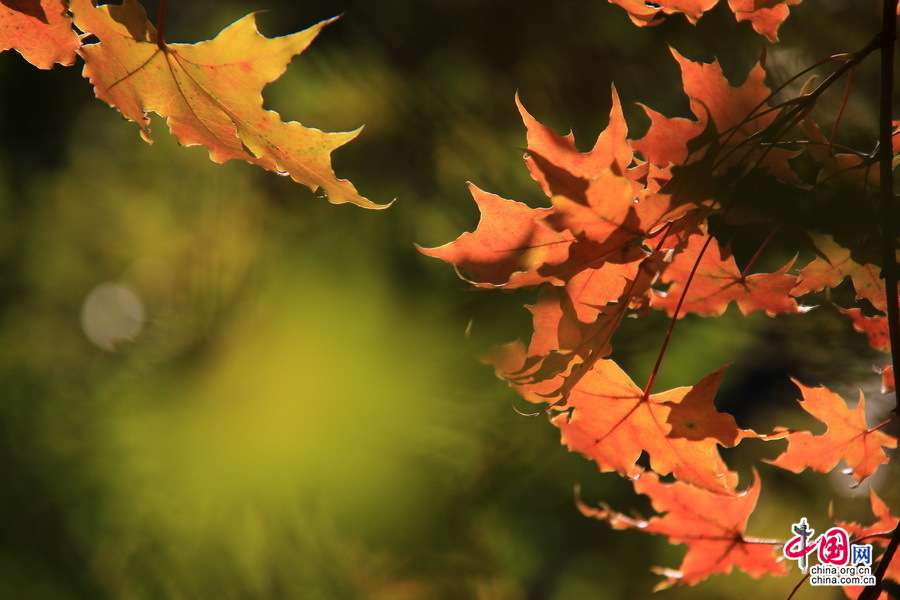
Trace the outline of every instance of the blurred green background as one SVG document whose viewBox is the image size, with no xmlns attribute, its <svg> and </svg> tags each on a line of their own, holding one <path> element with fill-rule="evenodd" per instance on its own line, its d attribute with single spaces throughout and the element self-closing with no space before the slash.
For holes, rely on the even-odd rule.
<svg viewBox="0 0 900 600">
<path fill-rule="evenodd" d="M 565 450 L 544 416 L 524 417 L 531 410 L 473 357 L 476 348 L 529 335 L 532 292 L 470 292 L 447 265 L 418 255 L 413 245 L 440 245 L 475 227 L 478 215 L 464 182 L 537 206 L 545 201 L 521 162 L 524 133 L 513 99 L 516 91 L 536 118 L 562 132 L 571 128 L 585 151 L 606 124 L 614 81 L 636 139 L 647 125 L 637 101 L 671 116 L 690 114 L 668 46 L 695 60 L 717 58 L 736 84 L 766 47 L 771 72 L 782 78 L 830 53 L 861 48 L 876 27 L 878 7 L 838 1 L 794 7 L 778 47 L 767 44 L 720 6 L 694 27 L 676 16 L 657 28 L 636 29 L 622 10 L 601 0 L 249 1 L 194 0 L 169 4 L 168 41 L 204 40 L 245 13 L 258 10 L 261 32 L 278 36 L 342 14 L 265 94 L 267 104 L 288 119 L 334 132 L 366 125 L 358 139 L 334 154 L 335 170 L 374 202 L 398 201 L 380 213 L 327 204 L 293 182 L 242 164 L 213 165 L 203 149 L 178 147 L 157 117 L 153 147 L 141 142 L 137 129 L 96 98 L 76 67 L 39 72 L 11 51 L 0 55 L 0 430 L 0 600 L 363 599 L 594 600 L 647 597 L 658 580 L 649 566 L 677 566 L 684 550 L 633 532 L 615 532 L 578 514 L 572 496 L 576 484 L 587 502 L 648 511 L 626 483 Z M 890 410 L 869 365 L 888 362 L 824 308 L 799 319 L 743 318 L 732 310 L 717 320 L 685 319 L 673 341 L 659 384 L 687 385 L 732 360 L 719 401 L 749 427 L 806 424 L 786 372 L 809 384 L 826 383 L 852 400 L 862 386 L 875 410 Z M 751 522 L 751 534 L 784 538 L 801 515 L 824 526 L 831 489 L 825 476 L 786 474 L 763 464 L 764 501 Z M 660 594 L 667 598 L 786 597 L 798 577 L 757 582 L 736 574 Z M 630 323 L 618 340 L 616 356 L 642 384 L 661 342 L 664 318 Z M 860 68 L 846 131 L 865 140 L 874 129 L 871 74 Z M 867 519 L 865 491 L 855 491 L 837 505 L 842 514 Z M 782 449 L 748 445 L 751 455 L 773 457 Z M 735 465 L 749 482 L 749 459 L 734 456 Z M 820 597 L 833 591 L 806 588 L 796 597 Z"/>
</svg>

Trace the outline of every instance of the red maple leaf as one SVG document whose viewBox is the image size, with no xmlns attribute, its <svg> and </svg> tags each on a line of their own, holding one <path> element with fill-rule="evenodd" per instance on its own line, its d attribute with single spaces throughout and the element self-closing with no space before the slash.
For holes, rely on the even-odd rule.
<svg viewBox="0 0 900 600">
<path fill-rule="evenodd" d="M 871 543 L 875 546 L 886 546 L 893 531 L 897 526 L 900 519 L 892 515 L 886 503 L 875 493 L 874 488 L 869 488 L 870 505 L 873 513 L 877 520 L 873 523 L 865 526 L 855 522 L 836 522 L 837 526 L 841 527 L 850 535 L 861 543 Z M 885 579 L 900 581 L 900 561 L 893 560 L 885 573 Z M 858 598 L 864 588 L 860 586 L 843 586 L 848 598 Z M 879 596 L 879 600 L 890 598 L 885 592 Z M 880 560 L 879 555 L 873 554 L 873 564 Z"/>
<path fill-rule="evenodd" d="M 633 149 L 641 153 L 644 158 L 651 163 L 658 166 L 679 165 L 685 162 L 689 155 L 687 143 L 702 133 L 704 128 L 702 123 L 684 118 L 668 118 L 648 107 L 642 106 L 651 121 L 651 125 L 643 138 L 631 142 Z"/>
<path fill-rule="evenodd" d="M 592 150 L 583 154 L 577 150 L 573 133 L 562 136 L 550 128 L 540 124 L 524 107 L 516 95 L 516 102 L 527 130 L 526 136 L 528 152 L 536 154 L 560 169 L 564 170 L 576 178 L 591 180 L 615 165 L 617 172 L 624 173 L 632 161 L 633 156 L 631 147 L 627 140 L 627 127 L 616 90 L 612 88 L 612 106 L 608 126 L 598 137 Z M 534 157 L 529 154 L 526 158 L 526 163 L 532 176 L 541 186 L 549 198 L 555 193 L 547 179 L 546 171 L 536 164 Z"/>
<path fill-rule="evenodd" d="M 823 387 L 807 387 L 795 381 L 804 398 L 800 404 L 803 409 L 827 425 L 826 433 L 817 436 L 807 431 L 778 430 L 788 441 L 788 449 L 770 463 L 796 473 L 808 468 L 824 473 L 830 472 L 841 459 L 845 460 L 857 482 L 861 482 L 875 471 L 880 464 L 888 462 L 888 458 L 883 448 L 897 448 L 897 439 L 876 429 L 868 429 L 865 418 L 865 400 L 862 392 L 856 408 L 850 409 L 842 398 Z"/>
<path fill-rule="evenodd" d="M 694 313 L 704 316 L 717 316 L 723 313 L 731 301 L 735 302 L 744 314 L 763 309 L 770 316 L 782 313 L 795 313 L 801 310 L 796 301 L 788 294 L 796 285 L 797 277 L 786 274 L 793 261 L 774 273 L 745 275 L 739 269 L 727 248 L 722 248 L 715 239 L 704 234 L 691 236 L 684 250 L 675 256 L 671 264 L 663 272 L 661 281 L 673 283 L 666 292 L 654 295 L 651 305 L 665 310 L 671 317 L 684 294 L 678 316 Z"/>
<path fill-rule="evenodd" d="M 727 0 L 738 21 L 749 20 L 757 33 L 764 35 L 772 42 L 778 42 L 777 31 L 789 14 L 789 5 L 799 4 L 802 0 Z"/>
<path fill-rule="evenodd" d="M 474 232 L 463 233 L 457 240 L 436 248 L 418 248 L 422 253 L 445 261 L 455 266 L 460 276 L 477 287 L 501 287 L 511 288 L 536 285 L 543 282 L 560 282 L 557 278 L 540 274 L 539 269 L 546 264 L 556 264 L 564 262 L 568 258 L 569 247 L 574 240 L 571 236 L 552 230 L 541 222 L 553 210 L 544 208 L 533 209 L 523 204 L 485 192 L 470 184 L 470 189 L 482 215 Z"/>
<path fill-rule="evenodd" d="M 800 270 L 796 286 L 791 292 L 792 296 L 798 297 L 807 293 L 819 291 L 825 288 L 835 287 L 842 282 L 845 277 L 849 276 L 854 286 L 858 299 L 866 299 L 877 309 L 885 313 L 887 308 L 887 299 L 883 280 L 881 278 L 881 270 L 878 266 L 870 264 L 860 265 L 851 258 L 851 251 L 834 242 L 832 236 L 822 235 L 814 235 L 813 241 L 821 256 L 817 256 L 810 264 Z"/>
<path fill-rule="evenodd" d="M 713 8 L 719 0 L 661 0 L 651 3 L 640 0 L 608 0 L 614 4 L 619 5 L 627 11 L 633 23 L 639 26 L 655 25 L 661 22 L 662 14 L 670 14 L 683 13 L 690 23 L 695 23 L 706 12 Z M 757 33 L 764 35 L 772 42 L 778 41 L 777 32 L 780 25 L 787 17 L 789 12 L 788 5 L 798 4 L 801 0 L 729 0 L 728 4 L 738 21 L 749 20 Z"/>
<path fill-rule="evenodd" d="M 633 474 L 636 463 L 642 452 L 647 452 L 652 470 L 661 474 L 672 474 L 680 480 L 720 492 L 732 489 L 736 482 L 736 475 L 729 471 L 719 455 L 717 446 L 735 446 L 743 437 L 754 436 L 753 432 L 739 429 L 731 415 L 720 413 L 714 407 L 713 400 L 725 368 L 708 375 L 694 386 L 678 388 L 646 397 L 617 364 L 610 360 L 597 360 L 569 393 L 566 401 L 552 421 L 562 431 L 562 443 L 596 462 L 602 471 L 616 471 L 623 475 Z"/>
<path fill-rule="evenodd" d="M 853 322 L 855 330 L 866 334 L 869 344 L 874 348 L 883 352 L 889 352 L 891 347 L 888 321 L 887 317 L 877 315 L 869 317 L 863 314 L 861 309 L 857 308 L 845 309 L 837 307 L 840 312 L 850 317 Z"/>
<path fill-rule="evenodd" d="M 634 480 L 635 491 L 650 497 L 654 510 L 663 514 L 645 520 L 618 513 L 606 506 L 596 509 L 578 504 L 583 514 L 608 522 L 614 529 L 635 529 L 668 537 L 671 543 L 687 545 L 688 549 L 678 570 L 658 569 L 668 579 L 658 585 L 657 590 L 679 583 L 693 585 L 716 573 L 728 573 L 735 567 L 755 577 L 766 575 L 784 575 L 787 571 L 785 565 L 778 557 L 776 551 L 784 542 L 751 538 L 745 533 L 749 516 L 755 509 L 761 486 L 757 480 L 744 492 L 733 494 L 721 494 L 679 481 L 670 484 L 662 483 L 654 472 L 644 472 Z"/>
</svg>

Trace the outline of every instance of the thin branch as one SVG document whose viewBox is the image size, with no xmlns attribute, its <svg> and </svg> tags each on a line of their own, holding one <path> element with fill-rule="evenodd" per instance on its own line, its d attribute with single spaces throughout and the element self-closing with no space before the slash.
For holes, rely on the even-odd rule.
<svg viewBox="0 0 900 600">
<path fill-rule="evenodd" d="M 879 34 L 881 54 L 879 132 L 879 147 L 878 151 L 882 242 L 884 255 L 882 273 L 885 284 L 892 360 L 897 365 L 900 354 L 900 300 L 898 296 L 898 267 L 896 253 L 896 240 L 892 166 L 892 113 L 894 54 L 896 35 L 896 16 L 898 0 L 882 0 L 882 28 Z M 876 585 L 867 587 L 860 595 L 858 600 L 873 600 L 879 597 L 883 587 L 883 578 L 900 542 L 900 526 L 894 532 L 875 572 Z M 897 411 L 897 398 L 900 393 L 895 392 L 895 414 Z"/>
<path fill-rule="evenodd" d="M 847 80 L 845 88 L 845 93 L 840 110 L 835 120 L 829 141 L 830 145 L 834 146 L 834 142 L 839 125 L 847 105 L 852 87 L 853 73 L 853 69 L 850 69 L 847 74 Z"/>
</svg>

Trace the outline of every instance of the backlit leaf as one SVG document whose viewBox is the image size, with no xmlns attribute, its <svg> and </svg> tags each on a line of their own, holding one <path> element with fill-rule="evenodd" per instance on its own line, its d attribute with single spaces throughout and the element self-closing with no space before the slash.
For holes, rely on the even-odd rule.
<svg viewBox="0 0 900 600">
<path fill-rule="evenodd" d="M 731 447 L 753 432 L 738 429 L 732 416 L 716 411 L 713 401 L 725 368 L 706 376 L 695 386 L 678 388 L 647 397 L 612 360 L 599 360 L 571 391 L 561 413 L 552 420 L 561 431 L 563 443 L 573 450 L 593 459 L 603 471 L 616 471 L 623 475 L 631 474 L 642 452 L 648 453 L 652 470 L 660 474 L 672 474 L 679 480 L 720 492 L 732 489 L 736 482 L 735 474 L 728 471 L 717 450 L 717 445 Z"/>
<path fill-rule="evenodd" d="M 171 131 L 183 146 L 204 145 L 215 162 L 240 159 L 289 177 L 313 190 L 321 190 L 331 203 L 351 203 L 368 208 L 383 208 L 360 195 L 349 181 L 336 178 L 331 167 L 331 152 L 354 138 L 358 132 L 328 133 L 293 122 L 283 122 L 277 113 L 263 108 L 262 87 L 281 76 L 292 57 L 304 51 L 329 20 L 300 32 L 276 38 L 266 38 L 259 34 L 252 14 L 235 22 L 211 40 L 194 44 L 171 44 L 159 47 L 155 28 L 147 20 L 143 7 L 134 0 L 125 0 L 123 4 L 94 7 L 89 0 L 71 0 L 70 5 L 77 27 L 97 37 L 98 43 L 85 45 L 79 51 L 85 61 L 84 73 L 94 85 L 97 96 L 120 111 L 126 118 L 139 124 L 144 139 L 151 141 L 149 112 L 154 112 L 165 118 Z"/>
<path fill-rule="evenodd" d="M 823 387 L 807 387 L 795 381 L 803 396 L 801 407 L 819 420 L 827 424 L 826 433 L 817 436 L 807 431 L 795 431 L 787 433 L 788 449 L 771 463 L 794 472 L 799 472 L 807 468 L 826 473 L 831 471 L 841 459 L 845 460 L 857 482 L 861 482 L 875 472 L 878 466 L 889 461 L 883 448 L 897 448 L 897 439 L 876 429 L 869 430 L 865 418 L 865 400 L 861 392 L 857 407 L 851 410 L 842 398 Z"/>
<path fill-rule="evenodd" d="M 747 522 L 757 503 L 761 486 L 757 480 L 745 491 L 734 494 L 722 494 L 678 481 L 670 484 L 662 483 L 654 472 L 645 472 L 634 480 L 635 491 L 649 496 L 654 510 L 662 514 L 645 520 L 616 512 L 606 506 L 596 509 L 580 505 L 583 514 L 608 522 L 614 529 L 634 529 L 668 537 L 670 543 L 686 545 L 688 549 L 678 570 L 658 569 L 668 579 L 656 588 L 665 588 L 678 583 L 693 585 L 714 574 L 728 573 L 735 567 L 754 577 L 766 575 L 782 575 L 787 572 L 784 562 L 779 560 L 776 551 L 783 543 L 754 538 L 746 535 Z"/>
<path fill-rule="evenodd" d="M 3 0 L 0 4 L 0 52 L 14 48 L 30 63 L 42 69 L 51 69 L 56 63 L 68 66 L 74 64 L 76 56 L 76 49 L 82 44 L 72 25 L 72 21 L 62 0 Z"/>
</svg>

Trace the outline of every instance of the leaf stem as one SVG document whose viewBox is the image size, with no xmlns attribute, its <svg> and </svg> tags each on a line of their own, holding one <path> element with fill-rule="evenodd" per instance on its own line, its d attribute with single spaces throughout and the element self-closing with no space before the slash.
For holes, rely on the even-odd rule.
<svg viewBox="0 0 900 600">
<path fill-rule="evenodd" d="M 787 600 L 791 600 L 796 594 L 799 590 L 803 583 L 809 579 L 810 575 L 806 574 L 796 585 L 786 599 Z"/>
<path fill-rule="evenodd" d="M 781 223 L 778 223 L 771 231 L 764 241 L 762 242 L 741 273 L 741 281 L 745 280 L 749 272 L 757 261 L 764 250 L 781 228 Z"/>
<path fill-rule="evenodd" d="M 707 238 L 701 248 L 689 274 L 683 286 L 683 289 L 672 315 L 655 363 L 643 393 L 644 400 L 650 397 L 655 380 L 660 368 L 673 332 L 679 317 L 680 311 L 685 299 L 693 279 L 698 269 L 703 256 L 714 238 L 711 232 L 707 232 Z"/>
<path fill-rule="evenodd" d="M 166 8 L 167 0 L 160 0 L 156 26 L 157 32 L 157 45 L 160 50 L 165 52 L 167 47 L 165 40 L 165 26 Z"/>
<path fill-rule="evenodd" d="M 847 73 L 847 79 L 844 96 L 840 110 L 835 120 L 829 141 L 830 145 L 834 147 L 834 142 L 839 125 L 847 105 L 852 87 L 853 73 L 855 72 L 851 68 Z"/>
</svg>

